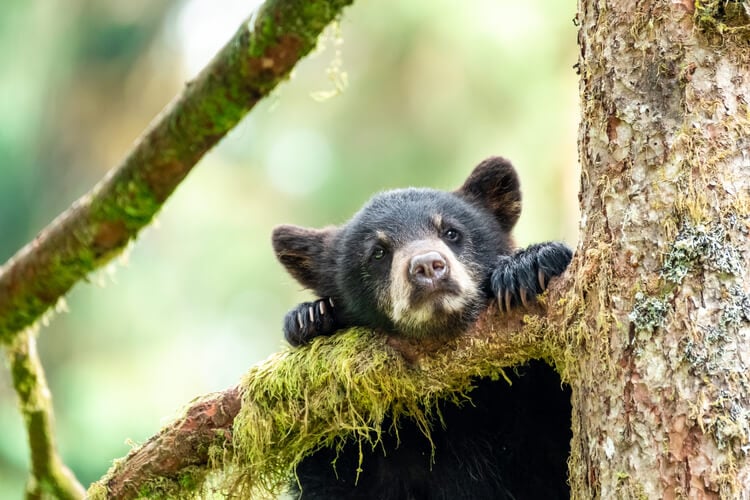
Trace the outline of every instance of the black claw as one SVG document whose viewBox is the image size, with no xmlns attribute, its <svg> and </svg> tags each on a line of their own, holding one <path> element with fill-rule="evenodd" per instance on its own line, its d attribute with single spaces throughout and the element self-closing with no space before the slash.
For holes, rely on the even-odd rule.
<svg viewBox="0 0 750 500">
<path fill-rule="evenodd" d="M 533 245 L 510 256 L 500 256 L 490 278 L 491 291 L 498 301 L 499 309 L 508 311 L 512 307 L 521 304 L 525 306 L 534 300 L 535 296 L 545 291 L 551 278 L 560 275 L 567 267 L 572 257 L 572 251 L 562 243 L 552 242 Z"/>
<path fill-rule="evenodd" d="M 326 298 L 310 302 L 301 303 L 294 309 L 288 312 L 284 321 L 284 332 L 286 340 L 293 346 L 298 346 L 308 343 L 315 337 L 323 335 L 329 335 L 335 332 L 340 326 L 337 322 L 335 316 L 335 311 L 331 298 Z M 327 301 L 330 307 L 325 306 Z"/>
</svg>

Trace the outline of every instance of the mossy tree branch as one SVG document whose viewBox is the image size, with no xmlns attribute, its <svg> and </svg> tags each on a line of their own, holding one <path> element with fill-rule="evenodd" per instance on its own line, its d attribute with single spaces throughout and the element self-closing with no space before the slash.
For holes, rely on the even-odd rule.
<svg viewBox="0 0 750 500">
<path fill-rule="evenodd" d="M 427 436 L 431 431 L 429 421 L 439 400 L 468 400 L 473 377 L 503 377 L 503 368 L 517 365 L 531 358 L 544 358 L 557 363 L 564 360 L 562 342 L 557 332 L 548 328 L 546 305 L 540 304 L 528 309 L 500 315 L 494 305 L 488 309 L 470 332 L 454 340 L 412 344 L 366 330 L 355 330 L 317 339 L 309 348 L 294 349 L 279 353 L 251 369 L 238 387 L 202 398 L 188 406 L 183 415 L 114 465 L 106 475 L 89 489 L 90 498 L 185 497 L 192 494 L 198 497 L 217 489 L 232 497 L 255 498 L 257 494 L 276 494 L 287 485 L 295 465 L 308 453 L 322 445 L 334 445 L 346 438 L 358 439 L 364 447 L 376 444 L 385 413 L 417 420 Z M 557 279 L 547 299 L 556 301 L 565 286 Z"/>
<path fill-rule="evenodd" d="M 101 182 L 57 218 L 0 269 L 0 343 L 6 343 L 51 307 L 78 281 L 120 252 L 155 215 L 167 198 L 193 167 L 254 105 L 288 75 L 296 63 L 314 47 L 320 32 L 353 0 L 268 0 L 258 13 L 243 24 L 234 36 L 211 62 L 156 119 L 120 165 L 112 170 Z"/>
<path fill-rule="evenodd" d="M 36 348 L 36 337 L 32 329 L 27 329 L 6 348 L 6 355 L 11 369 L 13 384 L 19 399 L 19 404 L 24 420 L 31 451 L 31 473 L 26 489 L 26 498 L 32 500 L 52 497 L 64 500 L 83 499 L 85 491 L 59 457 L 53 439 L 54 420 L 50 393 Z"/>
</svg>

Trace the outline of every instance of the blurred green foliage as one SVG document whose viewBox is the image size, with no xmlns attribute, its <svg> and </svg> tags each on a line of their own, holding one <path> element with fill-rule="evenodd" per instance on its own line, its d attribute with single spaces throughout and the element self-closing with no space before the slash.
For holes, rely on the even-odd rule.
<svg viewBox="0 0 750 500">
<path fill-rule="evenodd" d="M 561 238 L 574 245 L 577 225 L 576 100 L 574 4 L 546 1 L 358 0 L 341 21 L 341 45 L 333 30 L 320 51 L 300 64 L 293 78 L 262 104 L 190 175 L 127 256 L 74 289 L 68 298 L 70 313 L 60 315 L 40 333 L 40 348 L 55 402 L 59 445 L 66 462 L 86 485 L 100 476 L 114 459 L 126 455 L 130 441 L 143 442 L 195 395 L 232 386 L 250 365 L 281 347 L 280 319 L 288 308 L 307 296 L 276 264 L 269 243 L 270 228 L 281 222 L 320 226 L 344 221 L 376 190 L 409 185 L 456 188 L 475 164 L 488 155 L 501 154 L 513 160 L 521 174 L 526 207 L 516 232 L 518 244 Z M 43 2 L 7 0 L 0 11 L 0 215 L 0 262 L 5 260 L 116 164 L 146 125 L 192 75 L 203 53 L 230 37 L 251 2 L 168 1 L 54 0 Z M 29 451 L 6 369 L 0 372 L 0 498 L 21 498 Z M 326 70 L 334 66 L 338 47 L 349 84 L 344 93 L 320 102 L 310 95 L 334 88 Z"/>
</svg>

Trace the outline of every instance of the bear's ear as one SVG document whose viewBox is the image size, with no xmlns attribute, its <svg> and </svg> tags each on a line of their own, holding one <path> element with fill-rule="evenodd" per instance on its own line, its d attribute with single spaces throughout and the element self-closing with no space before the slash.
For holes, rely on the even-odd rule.
<svg viewBox="0 0 750 500">
<path fill-rule="evenodd" d="M 483 206 L 495 215 L 503 230 L 510 232 L 516 223 L 521 213 L 521 196 L 519 179 L 513 165 L 507 160 L 500 157 L 490 157 L 477 165 L 465 182 L 456 192 L 470 201 Z"/>
<path fill-rule="evenodd" d="M 272 243 L 276 256 L 292 276 L 305 287 L 316 291 L 323 286 L 325 261 L 327 257 L 327 250 L 331 244 L 331 240 L 337 230 L 334 226 L 322 229 L 313 229 L 290 225 L 283 225 L 275 227 L 272 234 Z"/>
</svg>

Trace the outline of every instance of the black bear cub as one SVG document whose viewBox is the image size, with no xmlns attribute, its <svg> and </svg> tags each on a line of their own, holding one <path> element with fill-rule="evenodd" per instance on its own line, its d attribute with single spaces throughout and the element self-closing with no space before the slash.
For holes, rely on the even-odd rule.
<svg viewBox="0 0 750 500">
<path fill-rule="evenodd" d="M 317 293 L 317 301 L 302 303 L 287 314 L 284 323 L 285 338 L 294 346 L 305 344 L 313 338 L 353 326 L 373 327 L 388 334 L 417 339 L 457 336 L 466 330 L 493 298 L 503 310 L 526 303 L 545 290 L 551 278 L 564 272 L 572 253 L 563 243 L 543 243 L 516 250 L 510 234 L 521 212 L 521 196 L 518 178 L 510 162 L 495 156 L 479 164 L 460 188 L 452 192 L 410 188 L 377 194 L 344 226 L 313 229 L 281 225 L 274 230 L 272 241 L 277 258 L 301 284 Z M 571 436 L 569 388 L 563 387 L 557 374 L 543 362 L 535 361 L 515 370 L 512 386 L 505 381 L 477 380 L 470 404 L 441 406 L 442 420 L 433 423 L 431 444 L 413 422 L 400 419 L 398 435 L 385 434 L 382 445 L 372 450 L 350 442 L 340 451 L 320 449 L 299 463 L 293 487 L 299 499 L 544 499 L 569 498 L 566 466 Z"/>
</svg>

